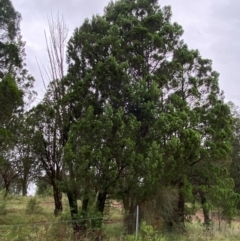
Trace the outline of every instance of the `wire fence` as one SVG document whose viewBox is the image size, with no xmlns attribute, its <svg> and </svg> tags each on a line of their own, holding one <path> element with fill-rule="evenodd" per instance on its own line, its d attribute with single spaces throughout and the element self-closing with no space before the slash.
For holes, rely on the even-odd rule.
<svg viewBox="0 0 240 241">
<path fill-rule="evenodd" d="M 9 240 L 32 240 L 36 241 L 55 240 L 62 240 L 60 241 L 69 240 L 94 240 L 95 236 L 99 236 L 104 237 L 104 240 L 123 240 L 127 233 L 131 233 L 137 237 L 139 228 L 140 220 L 137 212 L 127 215 L 122 213 L 121 215 L 113 216 L 109 213 L 106 213 L 103 217 L 95 216 L 85 218 L 81 218 L 74 220 L 62 220 L 46 222 L 31 222 L 11 224 L 0 224 L 0 240 L 8 241 Z M 86 229 L 82 230 L 81 228 L 83 224 Z M 103 223 L 102 224 L 100 229 L 99 223 Z M 84 237 L 86 239 L 81 239 Z M 154 231 L 156 233 L 158 232 Z"/>
<path fill-rule="evenodd" d="M 97 220 L 102 219 L 98 217 L 93 217 L 95 218 L 78 219 L 73 220 L 57 221 L 53 222 L 55 221 L 49 222 L 38 222 L 26 223 L 12 224 L 8 224 L 0 225 L 0 228 L 19 227 L 22 226 L 36 226 L 56 224 L 63 224 L 61 223 L 69 224 L 73 224 L 73 223 L 86 221 Z"/>
<path fill-rule="evenodd" d="M 147 230 L 151 233 L 151 237 L 154 235 L 165 235 L 169 230 L 164 224 L 163 220 L 156 214 L 152 213 L 143 215 L 143 213 L 138 208 L 131 214 L 123 213 L 123 208 L 118 205 L 112 205 L 103 217 L 95 216 L 84 218 L 80 218 L 75 220 L 67 219 L 67 216 L 61 217 L 51 221 L 37 221 L 32 214 L 25 223 L 23 218 L 21 222 L 13 224 L 4 221 L 4 216 L 0 217 L 0 241 L 20 240 L 33 241 L 67 241 L 88 240 L 86 241 L 94 240 L 98 237 L 102 237 L 98 240 L 125 240 L 126 235 L 131 232 L 132 238 L 138 240 L 136 239 L 146 231 L 142 230 L 139 232 L 141 226 L 144 222 L 149 225 Z M 239 239 L 235 239 L 240 241 L 240 225 L 238 228 L 234 227 L 230 228 L 232 233 L 234 231 Z M 212 232 L 218 228 L 218 220 L 215 221 L 210 228 Z M 203 220 L 200 218 L 195 218 L 189 222 L 202 224 Z M 227 224 L 223 223 L 222 230 L 224 231 L 229 230 Z M 103 223 L 100 229 L 99 227 L 99 221 Z M 50 202 L 41 202 L 41 204 L 48 203 L 52 203 Z M 86 229 L 82 230 L 83 225 Z M 148 238 L 143 240 L 152 240 Z M 112 213 L 115 209 L 117 212 Z M 16 222 L 18 220 L 11 220 Z M 152 229 L 148 228 L 152 227 Z"/>
<path fill-rule="evenodd" d="M 123 225 L 121 221 L 110 223 L 103 225 L 103 229 L 94 229 L 90 227 L 83 232 L 74 230 L 74 224 L 71 219 L 66 221 L 52 222 L 24 224 L 6 225 L 0 225 L 0 240 L 8 241 L 9 240 L 47 241 L 59 240 L 60 241 L 71 240 L 75 241 L 80 240 L 95 240 L 96 237 L 102 237 L 98 240 L 123 240 L 126 236 L 126 229 Z M 92 218 L 87 220 L 90 224 L 90 221 L 99 220 Z M 84 221 L 83 219 L 79 220 L 80 222 Z"/>
</svg>

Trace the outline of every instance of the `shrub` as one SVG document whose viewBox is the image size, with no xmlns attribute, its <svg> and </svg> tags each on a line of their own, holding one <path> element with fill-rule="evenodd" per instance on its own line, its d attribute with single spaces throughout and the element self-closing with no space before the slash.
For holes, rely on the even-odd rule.
<svg viewBox="0 0 240 241">
<path fill-rule="evenodd" d="M 165 241 L 165 238 L 160 235 L 159 234 L 155 232 L 154 228 L 151 226 L 146 224 L 146 222 L 142 222 L 140 229 L 140 230 L 137 241 L 138 240 L 139 241 L 151 240 L 152 241 Z M 134 235 L 128 235 L 125 240 L 128 241 L 134 241 L 136 240 L 136 236 Z"/>
<path fill-rule="evenodd" d="M 29 199 L 29 200 L 27 204 L 26 210 L 26 214 L 38 214 L 42 213 L 43 210 L 41 206 L 40 207 L 40 203 L 36 198 L 33 198 Z"/>
<path fill-rule="evenodd" d="M 1 216 L 5 216 L 7 213 L 6 209 L 6 205 L 5 202 L 1 202 L 3 203 L 0 203 L 0 214 Z"/>
</svg>

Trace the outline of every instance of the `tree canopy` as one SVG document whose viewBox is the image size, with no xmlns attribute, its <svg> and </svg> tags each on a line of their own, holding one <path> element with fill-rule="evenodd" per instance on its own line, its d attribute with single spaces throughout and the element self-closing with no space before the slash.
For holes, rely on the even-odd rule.
<svg viewBox="0 0 240 241">
<path fill-rule="evenodd" d="M 69 106 L 75 121 L 71 128 L 68 143 L 66 147 L 66 163 L 75 173 L 75 177 L 80 177 L 82 189 L 90 189 L 88 185 L 84 188 L 84 182 L 91 183 L 98 194 L 98 211 L 102 211 L 101 204 L 108 195 L 115 195 L 122 198 L 128 209 L 154 195 L 161 185 L 174 186 L 179 189 L 179 202 L 176 212 L 176 217 L 172 217 L 171 223 L 176 223 L 179 218 L 184 222 L 184 207 L 185 199 L 189 198 L 188 192 L 195 184 L 193 180 L 196 176 L 203 178 L 195 166 L 203 165 L 209 170 L 213 166 L 212 171 L 226 168 L 231 154 L 231 114 L 218 85 L 218 73 L 212 70 L 212 61 L 202 58 L 198 50 L 190 50 L 182 39 L 183 28 L 176 23 L 171 22 L 171 7 L 160 7 L 157 1 L 127 1 L 123 0 L 108 3 L 103 16 L 96 15 L 85 21 L 73 34 L 68 43 L 67 58 L 69 66 L 67 80 Z M 213 180 L 212 185 L 217 185 L 217 180 Z"/>
<path fill-rule="evenodd" d="M 206 225 L 210 225 L 209 209 L 215 205 L 221 208 L 223 214 L 230 219 L 234 215 L 239 198 L 238 187 L 234 189 L 234 183 L 239 184 L 237 173 L 232 170 L 238 169 L 239 116 L 231 113 L 232 106 L 225 103 L 224 95 L 219 86 L 219 74 L 212 69 L 212 61 L 202 57 L 198 50 L 191 50 L 182 38 L 183 30 L 181 26 L 171 20 L 172 14 L 170 6 L 161 7 L 157 0 L 125 0 L 111 1 L 106 7 L 102 15 L 95 15 L 85 21 L 75 29 L 67 44 L 66 58 L 68 67 L 67 73 L 64 73 L 64 50 L 67 37 L 65 23 L 60 19 L 49 21 L 50 39 L 46 39 L 50 70 L 48 74 L 49 80 L 44 99 L 30 110 L 14 117 L 14 112 L 20 108 L 33 80 L 24 69 L 23 49 L 19 29 L 20 16 L 14 9 L 9 0 L 0 1 L 1 10 L 5 12 L 0 19 L 0 60 L 2 64 L 0 70 L 0 104 L 3 115 L 0 116 L 0 133 L 6 133 L 4 129 L 12 118 L 17 118 L 22 125 L 14 135 L 18 137 L 9 153 L 5 150 L 3 159 L 13 173 L 15 162 L 9 157 L 13 152 L 21 153 L 21 174 L 19 178 L 25 186 L 30 175 L 44 187 L 43 179 L 53 188 L 56 216 L 62 211 L 62 192 L 67 194 L 71 214 L 76 230 L 87 227 L 87 221 L 78 223 L 77 218 L 97 215 L 99 221 L 93 221 L 93 226 L 100 228 L 106 204 L 108 198 L 121 200 L 125 211 L 125 224 L 128 232 L 133 232 L 136 206 L 149 205 L 153 200 L 169 213 L 160 211 L 155 214 L 162 215 L 167 226 L 185 230 L 186 203 L 201 202 Z M 0 137 L 0 149 L 6 143 L 5 138 Z M 79 198 L 82 204 L 80 211 L 77 205 Z M 17 67 L 23 71 L 18 76 Z M 19 126 L 15 123 L 11 130 Z M 171 200 L 166 202 L 168 194 Z"/>
</svg>

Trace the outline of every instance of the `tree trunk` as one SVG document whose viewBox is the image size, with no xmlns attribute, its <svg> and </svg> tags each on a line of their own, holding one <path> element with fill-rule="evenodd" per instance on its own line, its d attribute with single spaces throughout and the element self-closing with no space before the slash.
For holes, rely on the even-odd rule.
<svg viewBox="0 0 240 241">
<path fill-rule="evenodd" d="M 101 229 L 102 225 L 102 221 L 103 215 L 104 210 L 107 196 L 107 192 L 105 191 L 103 192 L 99 192 L 97 196 L 97 198 L 96 209 L 99 215 L 99 218 L 95 220 L 92 220 L 92 228 Z"/>
<path fill-rule="evenodd" d="M 5 199 L 8 195 L 10 191 L 10 182 L 5 182 L 5 192 L 4 197 Z"/>
<path fill-rule="evenodd" d="M 86 230 L 88 226 L 89 221 L 88 223 L 89 220 L 87 220 L 88 214 L 88 210 L 89 198 L 83 198 L 82 203 L 81 214 L 81 218 L 82 218 L 84 219 L 80 222 L 81 224 L 81 225 L 85 227 Z M 90 222 L 90 227 L 91 225 L 91 220 Z"/>
<path fill-rule="evenodd" d="M 97 199 L 97 210 L 102 214 L 103 214 L 105 206 L 106 199 L 107 197 L 107 192 L 102 192 L 104 193 L 99 192 Z"/>
<path fill-rule="evenodd" d="M 179 225 L 180 229 L 185 229 L 185 199 L 183 194 L 180 189 L 178 204 L 178 213 L 177 213 L 178 215 L 177 220 L 175 220 Z"/>
<path fill-rule="evenodd" d="M 77 197 L 74 193 L 75 192 L 69 191 L 68 190 L 67 195 L 68 199 L 70 208 L 71 216 L 72 220 L 74 220 L 78 219 L 78 212 Z"/>
<path fill-rule="evenodd" d="M 77 195 L 75 191 L 69 190 L 67 193 L 68 200 L 70 208 L 72 222 L 74 234 L 75 239 L 77 240 L 81 240 L 80 238 L 84 236 L 86 229 L 85 224 L 84 226 L 80 220 L 79 221 L 79 216 L 77 200 Z"/>
<path fill-rule="evenodd" d="M 208 228 L 209 228 L 211 220 L 209 214 L 209 210 L 206 205 L 207 205 L 207 201 L 204 193 L 201 192 L 200 195 L 203 212 L 204 218 L 204 225 Z"/>
<path fill-rule="evenodd" d="M 22 196 L 27 196 L 27 187 L 23 186 L 25 187 L 22 187 Z"/>
<path fill-rule="evenodd" d="M 82 212 L 81 213 L 83 217 L 86 217 L 87 215 L 88 208 L 89 198 L 84 198 L 82 202 Z"/>
<path fill-rule="evenodd" d="M 53 186 L 53 192 L 54 198 L 55 208 L 54 212 L 55 216 L 57 216 L 61 213 L 63 209 L 62 200 L 62 193 L 59 189 L 55 183 Z"/>
<path fill-rule="evenodd" d="M 27 196 L 27 190 L 28 186 L 27 183 L 27 179 L 24 178 L 22 181 L 22 196 Z"/>
<path fill-rule="evenodd" d="M 5 189 L 4 197 L 5 199 L 8 195 L 10 191 L 10 187 L 11 181 L 10 181 L 4 176 L 2 176 L 3 178 Z"/>
<path fill-rule="evenodd" d="M 91 228 L 94 232 L 92 238 L 91 236 L 91 240 L 93 240 L 97 241 L 102 240 L 102 226 L 103 214 L 105 207 L 105 205 L 107 197 L 107 192 L 105 191 L 103 192 L 99 192 L 97 196 L 96 210 L 97 210 L 99 217 L 97 217 L 91 220 Z M 85 205 L 87 204 L 87 200 L 84 201 L 86 201 Z"/>
<path fill-rule="evenodd" d="M 179 193 L 178 200 L 175 213 L 171 221 L 170 219 L 168 223 L 167 224 L 167 225 L 170 230 L 170 231 L 174 230 L 181 233 L 186 233 L 185 222 L 185 199 L 182 191 L 181 190 L 183 187 L 183 182 L 180 182 L 178 185 Z"/>
<path fill-rule="evenodd" d="M 123 221 L 124 229 L 126 230 L 126 234 L 133 234 L 135 232 L 136 228 L 136 202 L 135 198 L 128 197 L 124 196 L 126 197 L 123 197 L 123 204 L 125 212 Z"/>
</svg>

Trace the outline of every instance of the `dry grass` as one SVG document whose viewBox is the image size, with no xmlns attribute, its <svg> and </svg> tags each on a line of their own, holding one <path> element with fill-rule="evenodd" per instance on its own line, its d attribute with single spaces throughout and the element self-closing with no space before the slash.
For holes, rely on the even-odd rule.
<svg viewBox="0 0 240 241">
<path fill-rule="evenodd" d="M 5 202 L 5 207 L 0 207 L 0 241 L 11 241 L 15 240 L 20 241 L 69 241 L 74 240 L 71 223 L 66 221 L 71 219 L 70 218 L 67 199 L 64 195 L 63 202 L 65 211 L 63 213 L 60 217 L 56 218 L 53 213 L 54 207 L 54 203 L 52 197 L 37 197 L 43 210 L 40 214 L 30 215 L 26 214 L 25 210 L 28 202 L 31 197 L 9 196 L 4 200 L 0 196 L 0 204 Z M 205 241 L 209 240 L 214 241 L 229 241 L 240 240 L 240 221 L 235 221 L 230 225 L 225 222 L 222 222 L 220 228 L 216 219 L 208 232 L 201 224 L 200 218 L 198 219 L 194 219 L 194 223 L 188 223 L 187 225 L 188 235 L 165 234 L 163 229 L 158 233 L 160 238 L 149 239 L 147 240 L 164 241 Z M 114 241 L 121 240 L 135 240 L 135 236 L 129 237 L 123 237 L 123 227 L 122 222 L 123 214 L 122 205 L 114 201 L 113 200 L 108 206 L 104 220 L 105 220 L 103 227 L 104 231 L 104 240 Z M 85 240 L 92 240 L 89 238 Z"/>
<path fill-rule="evenodd" d="M 209 241 L 207 240 L 216 241 L 229 241 L 240 240 L 240 224 L 235 222 L 230 226 L 226 223 L 222 223 L 220 227 L 215 223 L 213 223 L 212 227 L 207 231 L 203 226 L 196 223 L 187 225 L 188 234 L 186 235 L 176 236 L 172 239 L 168 239 L 170 240 L 189 241 Z"/>
</svg>

